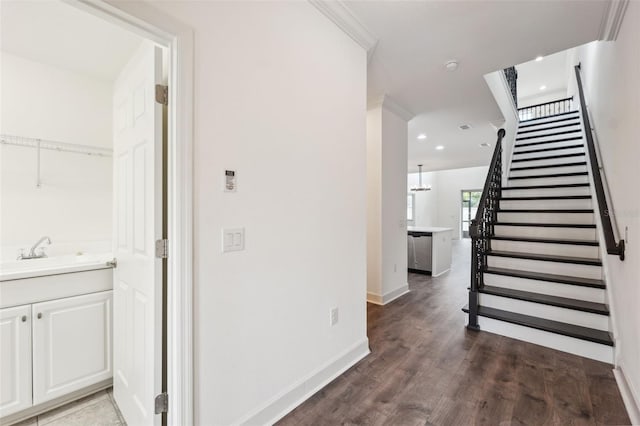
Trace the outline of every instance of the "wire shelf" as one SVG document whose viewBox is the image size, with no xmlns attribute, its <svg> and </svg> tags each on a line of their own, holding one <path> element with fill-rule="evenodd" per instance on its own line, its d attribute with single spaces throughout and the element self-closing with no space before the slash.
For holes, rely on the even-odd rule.
<svg viewBox="0 0 640 426">
<path fill-rule="evenodd" d="M 92 156 L 109 157 L 113 157 L 113 150 L 111 149 L 85 145 L 66 143 L 50 140 L 4 134 L 0 134 L 0 143 L 3 145 L 9 145 L 43 149 L 55 151 L 82 154 Z"/>
</svg>

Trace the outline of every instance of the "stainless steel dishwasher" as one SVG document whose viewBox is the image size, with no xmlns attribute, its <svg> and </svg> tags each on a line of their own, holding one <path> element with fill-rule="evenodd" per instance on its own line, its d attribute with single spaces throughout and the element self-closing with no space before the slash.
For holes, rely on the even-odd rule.
<svg viewBox="0 0 640 426">
<path fill-rule="evenodd" d="M 408 271 L 413 272 L 427 274 L 431 274 L 432 268 L 432 233 L 430 232 L 408 231 Z"/>
</svg>

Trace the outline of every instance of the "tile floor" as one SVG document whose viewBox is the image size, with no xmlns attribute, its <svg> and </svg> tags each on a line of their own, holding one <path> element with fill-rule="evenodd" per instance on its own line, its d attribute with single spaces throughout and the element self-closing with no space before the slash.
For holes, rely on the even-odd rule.
<svg viewBox="0 0 640 426">
<path fill-rule="evenodd" d="M 103 426 L 126 426 L 126 423 L 122 417 L 113 399 L 112 388 L 109 388 L 52 410 L 19 423 L 13 426 L 84 426 L 88 425 Z"/>
</svg>

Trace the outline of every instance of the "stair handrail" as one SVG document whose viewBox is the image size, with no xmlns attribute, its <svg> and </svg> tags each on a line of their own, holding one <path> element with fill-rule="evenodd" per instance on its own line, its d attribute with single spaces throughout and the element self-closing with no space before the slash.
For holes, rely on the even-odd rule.
<svg viewBox="0 0 640 426">
<path fill-rule="evenodd" d="M 565 98 L 558 99 L 538 104 L 518 108 L 518 116 L 521 122 L 543 118 L 557 114 L 561 114 L 572 111 L 573 103 L 573 96 Z"/>
<path fill-rule="evenodd" d="M 621 238 L 617 243 L 615 236 L 611 218 L 613 211 L 609 210 L 606 197 L 597 154 L 588 112 L 587 110 L 584 92 L 580 74 L 580 64 L 575 66 L 575 73 L 580 102 L 580 107 L 584 125 L 587 149 L 590 161 L 591 173 L 593 178 L 595 189 L 606 247 L 607 253 L 611 255 L 618 255 L 622 262 L 625 258 L 625 241 Z"/>
<path fill-rule="evenodd" d="M 502 186 L 502 141 L 506 133 L 503 128 L 497 131 L 497 141 L 476 213 L 476 217 L 472 219 L 469 228 L 469 234 L 471 238 L 471 282 L 469 294 L 469 312 L 467 328 L 475 330 L 479 329 L 477 320 L 479 303 L 478 294 L 479 290 L 484 287 L 483 275 L 487 264 L 487 254 L 490 250 L 490 238 L 494 233 L 494 226 L 497 221 L 497 216 Z"/>
</svg>

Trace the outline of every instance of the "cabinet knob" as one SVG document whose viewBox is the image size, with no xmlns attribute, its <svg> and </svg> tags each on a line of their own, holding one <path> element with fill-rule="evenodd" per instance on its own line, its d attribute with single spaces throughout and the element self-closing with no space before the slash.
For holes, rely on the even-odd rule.
<svg viewBox="0 0 640 426">
<path fill-rule="evenodd" d="M 27 316 L 25 315 L 24 315 L 21 317 L 21 321 L 24 322 L 28 321 L 27 320 Z"/>
<path fill-rule="evenodd" d="M 42 317 L 42 313 L 38 313 L 37 316 L 38 319 L 41 319 Z"/>
</svg>

